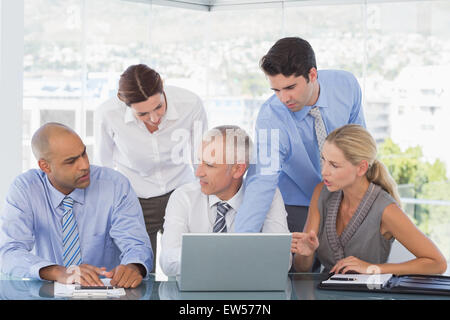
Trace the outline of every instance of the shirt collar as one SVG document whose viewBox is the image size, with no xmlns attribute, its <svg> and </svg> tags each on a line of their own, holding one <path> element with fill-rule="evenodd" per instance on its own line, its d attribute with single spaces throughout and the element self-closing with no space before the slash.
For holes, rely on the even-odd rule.
<svg viewBox="0 0 450 320">
<path fill-rule="evenodd" d="M 127 123 L 133 122 L 138 123 L 138 119 L 135 116 L 131 107 L 126 106 L 126 110 L 124 116 L 124 122 Z"/>
<path fill-rule="evenodd" d="M 236 212 L 238 210 L 243 200 L 243 188 L 244 190 L 243 183 L 242 184 L 237 193 L 230 199 L 226 201 Z M 215 195 L 209 195 L 208 198 L 209 203 L 209 207 L 211 208 L 219 202 L 224 201 L 220 199 Z"/>
<path fill-rule="evenodd" d="M 66 196 L 55 188 L 51 183 L 49 180 L 47 175 L 45 173 L 45 182 L 49 191 L 49 195 L 51 203 L 54 209 L 57 209 L 61 204 L 63 200 Z M 75 188 L 68 196 L 70 197 L 76 202 L 83 205 L 85 201 L 85 189 L 83 189 Z"/>
<path fill-rule="evenodd" d="M 313 106 L 305 106 L 303 109 L 296 112 L 292 112 L 297 120 L 301 120 L 304 119 L 309 112 L 313 107 L 326 108 L 328 107 L 328 103 L 327 96 L 323 93 L 325 88 L 323 84 L 320 79 L 321 78 L 316 79 L 318 80 L 320 90 L 319 92 L 319 96 L 316 102 Z"/>
</svg>

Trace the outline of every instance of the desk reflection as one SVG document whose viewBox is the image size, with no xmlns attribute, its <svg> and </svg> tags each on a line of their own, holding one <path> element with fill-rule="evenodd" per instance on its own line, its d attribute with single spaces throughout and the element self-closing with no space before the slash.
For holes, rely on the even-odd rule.
<svg viewBox="0 0 450 320">
<path fill-rule="evenodd" d="M 235 300 L 398 300 L 437 300 L 450 299 L 450 296 L 445 296 L 414 294 L 395 294 L 371 292 L 321 290 L 317 288 L 318 283 L 326 278 L 326 274 L 290 274 L 286 282 L 286 288 L 284 291 L 262 292 L 183 292 L 179 291 L 177 283 L 174 278 L 169 278 L 169 281 L 155 281 L 155 276 L 152 274 L 140 284 L 140 286 L 134 289 L 125 289 L 126 295 L 121 297 L 77 298 L 78 299 L 102 299 L 125 300 Z M 7 300 L 71 300 L 74 298 L 58 297 L 54 296 L 54 282 L 24 279 L 14 279 L 0 274 L 0 299 Z"/>
<path fill-rule="evenodd" d="M 261 291 L 255 292 L 251 291 L 247 292 L 239 291 L 240 292 L 224 291 L 192 292 L 178 290 L 178 285 L 174 277 L 169 277 L 169 281 L 159 282 L 159 300 L 290 300 L 292 293 L 292 280 L 288 277 L 286 281 L 286 289 L 283 291 Z"/>
<path fill-rule="evenodd" d="M 57 299 L 70 300 L 76 298 L 57 297 L 54 296 L 54 282 L 33 280 L 0 279 L 0 299 L 5 300 L 30 300 Z M 119 297 L 100 297 L 100 299 L 125 300 L 147 300 L 151 299 L 154 280 L 150 278 L 149 280 L 143 281 L 137 288 L 125 290 L 126 295 Z M 82 298 L 77 298 L 75 299 L 84 299 Z M 88 298 L 92 300 L 92 297 Z"/>
<path fill-rule="evenodd" d="M 444 296 L 416 294 L 394 293 L 382 293 L 378 292 L 329 290 L 318 289 L 317 287 L 319 283 L 327 278 L 329 274 L 319 273 L 314 273 L 304 274 L 298 273 L 296 274 L 290 274 L 293 284 L 292 299 L 299 300 L 425 300 L 446 299 L 450 299 L 450 296 Z"/>
<path fill-rule="evenodd" d="M 18 280 L 0 279 L 0 299 L 5 300 L 32 300 L 53 299 L 53 282 L 45 282 L 37 280 Z"/>
</svg>

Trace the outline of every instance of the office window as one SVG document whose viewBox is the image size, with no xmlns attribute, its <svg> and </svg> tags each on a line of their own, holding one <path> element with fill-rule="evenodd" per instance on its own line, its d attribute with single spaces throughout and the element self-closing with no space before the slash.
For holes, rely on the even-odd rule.
<svg viewBox="0 0 450 320">
<path fill-rule="evenodd" d="M 98 105 L 116 92 L 118 78 L 120 74 L 128 65 L 145 61 L 150 55 L 150 15 L 151 7 L 147 5 L 116 0 L 97 0 L 93 1 L 77 0 L 62 1 L 58 0 L 25 0 L 24 92 L 24 142 L 24 156 L 23 171 L 37 166 L 31 153 L 30 142 L 32 133 L 42 124 L 53 121 L 68 125 L 79 134 L 87 146 L 88 153 L 93 160 L 93 112 Z"/>
<path fill-rule="evenodd" d="M 445 256 L 450 260 L 450 184 L 448 180 L 450 173 L 450 150 L 442 144 L 443 138 L 450 135 L 450 127 L 447 122 L 450 117 L 450 85 L 446 79 L 450 69 L 450 25 L 449 21 L 450 5 L 448 1 L 414 1 L 393 3 L 376 3 L 367 5 L 367 61 L 365 82 L 373 86 L 366 88 L 366 113 L 370 103 L 377 99 L 388 105 L 389 122 L 388 137 L 400 147 L 401 151 L 382 155 L 385 162 L 402 185 L 400 191 L 405 209 L 415 221 L 419 228 L 435 241 Z"/>
<path fill-rule="evenodd" d="M 136 1 L 104 0 L 25 0 L 24 111 L 23 115 L 24 151 L 23 170 L 36 166 L 30 147 L 31 134 L 43 123 L 50 121 L 64 122 L 74 128 L 86 143 L 91 160 L 95 149 L 93 123 L 94 110 L 102 102 L 116 93 L 118 77 L 128 65 L 144 62 L 160 72 L 166 84 L 179 86 L 194 91 L 203 99 L 211 127 L 226 123 L 240 125 L 252 135 L 256 116 L 262 102 L 272 94 L 265 76 L 259 68 L 259 60 L 276 40 L 284 36 L 299 36 L 309 40 L 315 51 L 319 69 L 343 69 L 352 72 L 358 79 L 362 88 L 367 126 L 379 145 L 380 157 L 398 182 L 404 209 L 424 232 L 437 242 L 446 257 L 450 259 L 450 191 L 450 149 L 443 144 L 444 137 L 450 136 L 450 87 L 447 77 L 450 71 L 450 1 L 401 1 L 397 2 L 347 1 L 329 3 L 328 1 L 289 2 L 247 9 L 218 10 L 210 12 L 155 5 Z"/>
<path fill-rule="evenodd" d="M 170 7 L 152 6 L 152 64 L 162 75 L 166 83 L 187 88 L 197 93 L 204 101 L 210 127 L 225 124 L 236 124 L 244 128 L 249 134 L 253 134 L 254 121 L 260 104 L 271 94 L 266 80 L 258 65 L 258 60 L 282 34 L 281 22 L 281 7 L 266 9 L 204 12 Z M 261 21 L 273 21 L 274 23 L 261 23 Z M 184 32 L 177 32 L 181 27 Z"/>
<path fill-rule="evenodd" d="M 285 30 L 286 36 L 299 36 L 305 39 L 310 43 L 314 50 L 316 55 L 316 60 L 319 69 L 341 69 L 351 71 L 357 78 L 362 79 L 363 75 L 365 50 L 364 45 L 364 34 L 365 22 L 364 18 L 365 6 L 360 4 L 342 5 L 304 6 L 298 7 L 293 3 L 285 8 L 286 24 Z"/>
</svg>

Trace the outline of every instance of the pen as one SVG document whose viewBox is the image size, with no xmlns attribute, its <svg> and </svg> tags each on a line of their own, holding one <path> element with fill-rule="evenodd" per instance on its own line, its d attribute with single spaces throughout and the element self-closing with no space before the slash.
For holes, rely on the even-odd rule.
<svg viewBox="0 0 450 320">
<path fill-rule="evenodd" d="M 338 277 L 332 277 L 334 278 L 330 278 L 330 280 L 343 281 L 354 281 L 358 280 L 356 278 L 352 278 Z"/>
</svg>

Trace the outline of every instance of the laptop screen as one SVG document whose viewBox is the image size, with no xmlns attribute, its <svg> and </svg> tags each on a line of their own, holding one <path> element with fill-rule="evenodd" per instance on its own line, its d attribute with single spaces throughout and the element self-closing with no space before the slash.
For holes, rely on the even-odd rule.
<svg viewBox="0 0 450 320">
<path fill-rule="evenodd" d="M 181 274 L 179 278 L 179 284 L 180 290 L 195 291 L 276 291 L 285 289 L 287 276 L 290 266 L 291 234 L 257 233 L 199 233 L 182 234 Z"/>
</svg>

